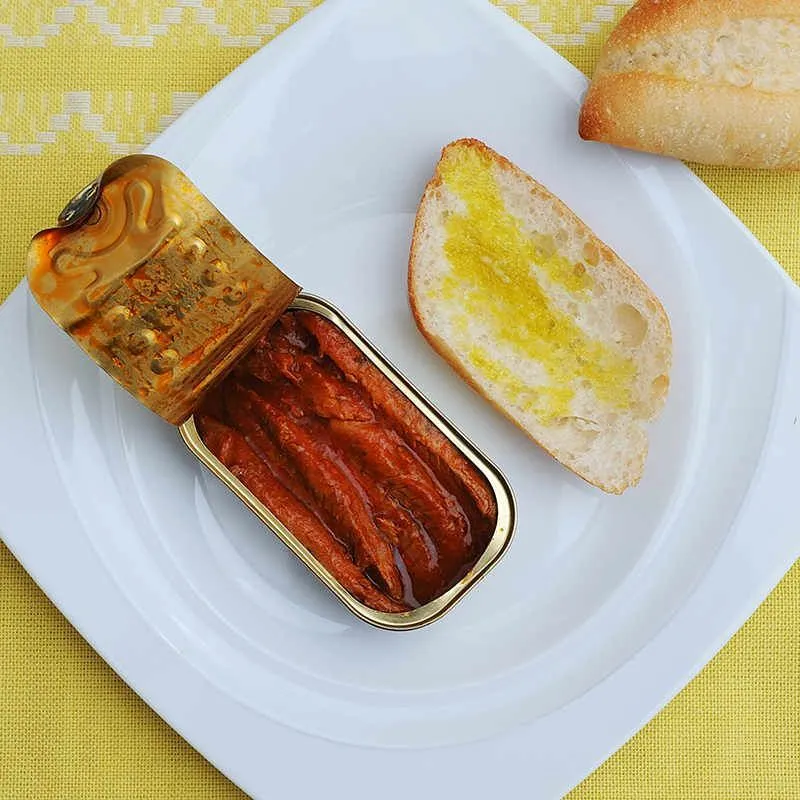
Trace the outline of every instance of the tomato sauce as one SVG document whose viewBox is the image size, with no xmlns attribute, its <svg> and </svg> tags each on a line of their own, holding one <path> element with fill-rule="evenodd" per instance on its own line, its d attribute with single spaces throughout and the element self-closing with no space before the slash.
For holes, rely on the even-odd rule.
<svg viewBox="0 0 800 800">
<path fill-rule="evenodd" d="M 331 322 L 314 312 L 290 310 L 267 332 L 227 378 L 208 395 L 196 416 L 198 430 L 208 448 L 294 535 L 349 593 L 375 610 L 390 612 L 409 611 L 442 595 L 470 571 L 487 546 L 496 525 L 497 509 L 493 492 L 481 474 L 417 408 L 373 364 L 351 340 Z"/>
</svg>

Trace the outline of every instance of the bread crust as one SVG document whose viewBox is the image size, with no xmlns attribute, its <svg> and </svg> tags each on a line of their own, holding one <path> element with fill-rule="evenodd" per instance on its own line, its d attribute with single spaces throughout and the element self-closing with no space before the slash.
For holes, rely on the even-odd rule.
<svg viewBox="0 0 800 800">
<path fill-rule="evenodd" d="M 645 289 L 647 298 L 666 327 L 666 343 L 671 354 L 672 338 L 668 317 L 662 303 L 641 281 L 638 275 L 607 245 L 599 239 L 577 215 L 556 196 L 512 162 L 494 151 L 481 141 L 474 139 L 461 139 L 447 145 L 442 151 L 440 160 L 423 193 L 413 230 L 409 262 L 407 286 L 410 308 L 417 327 L 424 338 L 434 350 L 468 386 L 524 433 L 553 459 L 591 485 L 611 494 L 619 495 L 640 482 L 648 452 L 648 445 L 646 441 L 634 464 L 633 479 L 619 481 L 603 480 L 561 460 L 551 447 L 518 422 L 509 410 L 486 394 L 480 384 L 462 365 L 458 356 L 445 340 L 431 332 L 426 326 L 415 287 L 417 276 L 417 257 L 426 226 L 425 211 L 427 206 L 443 188 L 440 164 L 451 148 L 468 148 L 490 156 L 493 162 L 525 183 L 545 201 L 554 205 L 563 216 L 572 219 L 587 232 L 605 260 L 613 263 L 619 280 L 627 286 L 635 282 Z M 666 393 L 660 403 L 653 411 L 653 417 L 658 414 L 666 401 Z"/>
<path fill-rule="evenodd" d="M 603 49 L 592 83 L 586 94 L 579 116 L 578 132 L 582 138 L 702 163 L 757 168 L 800 170 L 800 70 L 791 59 L 800 64 L 800 0 L 640 0 L 621 20 Z M 789 38 L 780 41 L 770 35 L 776 31 Z"/>
<path fill-rule="evenodd" d="M 710 86 L 657 75 L 634 72 L 603 75 L 593 82 L 585 97 L 579 120 L 579 133 L 582 138 L 702 163 L 757 168 L 800 170 L 800 93 L 778 95 L 730 86 Z"/>
<path fill-rule="evenodd" d="M 699 29 L 717 28 L 727 21 L 757 18 L 772 19 L 785 19 L 800 22 L 800 2 L 796 0 L 639 0 L 623 17 L 611 34 L 604 49 L 603 54 L 610 49 L 620 49 L 635 46 L 657 36 Z"/>
</svg>

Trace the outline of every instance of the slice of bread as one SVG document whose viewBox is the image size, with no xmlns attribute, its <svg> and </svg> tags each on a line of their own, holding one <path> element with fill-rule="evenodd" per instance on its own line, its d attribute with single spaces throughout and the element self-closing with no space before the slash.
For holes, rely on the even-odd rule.
<svg viewBox="0 0 800 800">
<path fill-rule="evenodd" d="M 614 29 L 602 52 L 579 116 L 579 134 L 584 138 L 703 163 L 760 168 L 800 170 L 800 0 L 639 0 Z"/>
<path fill-rule="evenodd" d="M 659 413 L 668 393 L 672 350 L 670 324 L 661 303 L 635 273 L 553 194 L 484 144 L 468 138 L 448 145 L 424 194 L 417 215 L 409 266 L 409 297 L 417 325 L 430 344 L 470 384 L 560 462 L 596 487 L 617 494 L 640 482 L 648 449 L 646 423 Z"/>
</svg>

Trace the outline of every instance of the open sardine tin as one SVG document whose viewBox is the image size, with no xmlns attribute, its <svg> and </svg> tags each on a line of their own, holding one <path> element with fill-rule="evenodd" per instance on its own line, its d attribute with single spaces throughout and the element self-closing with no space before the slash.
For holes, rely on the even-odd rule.
<svg viewBox="0 0 800 800">
<path fill-rule="evenodd" d="M 515 523 L 513 492 L 502 474 L 411 385 L 332 304 L 306 294 L 242 236 L 175 165 L 154 156 L 139 155 L 118 160 L 67 204 L 55 227 L 35 235 L 27 258 L 30 291 L 47 314 L 108 374 L 149 409 L 177 427 L 189 450 L 255 513 L 351 612 L 372 625 L 391 630 L 413 630 L 441 618 L 498 562 L 510 543 Z M 456 574 L 443 591 L 419 604 L 405 602 L 402 610 L 376 610 L 334 575 L 303 543 L 302 537 L 281 521 L 282 509 L 247 486 L 247 470 L 226 466 L 201 435 L 199 409 L 248 358 L 269 344 L 269 333 L 279 320 L 297 313 L 324 319 L 346 341 L 373 376 L 381 376 L 403 407 L 401 417 L 432 437 L 421 444 L 460 459 L 458 469 L 477 475 L 494 503 L 493 520 L 480 544 L 483 549 L 464 560 L 463 574 Z M 390 499 L 400 516 L 419 528 L 414 508 Z M 367 569 L 361 569 L 365 579 L 389 600 L 388 588 Z M 350 550 L 354 564 L 357 560 L 360 540 Z M 380 458 L 379 445 L 363 457 Z M 284 439 L 274 438 L 281 459 Z M 407 531 L 399 530 L 400 540 L 413 538 Z M 347 433 L 347 422 L 333 420 L 339 427 Z M 333 393 L 351 391 L 349 384 Z M 383 486 L 374 484 L 385 500 Z"/>
</svg>

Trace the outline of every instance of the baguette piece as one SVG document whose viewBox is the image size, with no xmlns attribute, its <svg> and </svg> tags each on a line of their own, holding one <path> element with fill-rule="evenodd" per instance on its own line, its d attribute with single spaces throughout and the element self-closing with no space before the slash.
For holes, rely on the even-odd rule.
<svg viewBox="0 0 800 800">
<path fill-rule="evenodd" d="M 580 137 L 703 163 L 762 168 L 800 169 L 800 0 L 639 0 L 620 22 L 606 43 L 580 112 L 579 131 Z"/>
<path fill-rule="evenodd" d="M 649 447 L 645 423 L 659 414 L 668 392 L 672 350 L 670 324 L 662 305 L 635 273 L 553 194 L 483 143 L 467 139 L 448 144 L 425 192 L 417 214 L 409 265 L 409 298 L 417 326 L 435 350 L 474 388 L 560 462 L 593 485 L 618 494 L 640 481 Z"/>
</svg>

